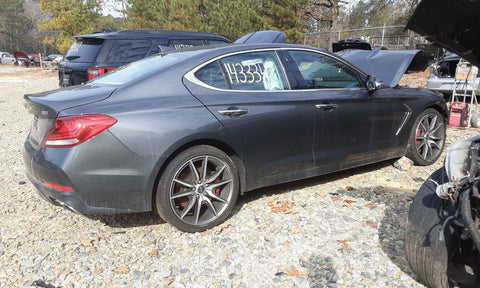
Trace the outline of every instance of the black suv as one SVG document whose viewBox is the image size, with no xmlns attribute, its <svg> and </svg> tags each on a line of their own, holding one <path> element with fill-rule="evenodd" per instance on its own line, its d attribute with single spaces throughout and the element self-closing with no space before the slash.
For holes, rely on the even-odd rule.
<svg viewBox="0 0 480 288">
<path fill-rule="evenodd" d="M 118 67 L 154 54 L 182 48 L 197 46 L 231 43 L 230 39 L 211 33 L 168 30 L 123 30 L 115 32 L 104 32 L 85 35 L 74 36 L 75 42 L 70 48 L 58 66 L 59 74 L 59 86 L 67 86 L 81 84 Z"/>
</svg>

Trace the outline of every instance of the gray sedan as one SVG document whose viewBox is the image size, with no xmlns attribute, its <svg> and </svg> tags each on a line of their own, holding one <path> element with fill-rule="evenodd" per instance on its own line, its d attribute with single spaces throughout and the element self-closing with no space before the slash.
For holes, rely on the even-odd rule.
<svg viewBox="0 0 480 288">
<path fill-rule="evenodd" d="M 419 165 L 430 165 L 439 158 L 445 143 L 445 103 L 442 96 L 426 89 L 401 89 L 397 87 L 384 87 L 378 82 L 341 58 L 319 49 L 306 46 L 282 44 L 257 44 L 214 47 L 162 54 L 130 64 L 84 85 L 37 94 L 25 96 L 26 105 L 33 117 L 32 128 L 23 147 L 27 176 L 46 200 L 84 214 L 102 214 L 149 211 L 154 210 L 165 220 L 181 230 L 192 232 L 208 229 L 224 221 L 232 210 L 239 195 L 257 188 L 320 175 L 406 155 Z"/>
</svg>

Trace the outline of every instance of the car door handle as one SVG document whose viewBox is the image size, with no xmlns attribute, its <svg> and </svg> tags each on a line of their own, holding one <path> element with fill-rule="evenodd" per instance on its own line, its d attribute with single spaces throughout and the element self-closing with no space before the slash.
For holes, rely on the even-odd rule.
<svg viewBox="0 0 480 288">
<path fill-rule="evenodd" d="M 229 109 L 227 110 L 221 110 L 217 112 L 221 114 L 221 115 L 230 116 L 238 116 L 249 113 L 247 109 Z"/>
<path fill-rule="evenodd" d="M 337 108 L 338 106 L 339 105 L 335 104 L 329 103 L 331 104 L 317 104 L 314 106 L 318 109 L 327 110 L 333 110 Z"/>
</svg>

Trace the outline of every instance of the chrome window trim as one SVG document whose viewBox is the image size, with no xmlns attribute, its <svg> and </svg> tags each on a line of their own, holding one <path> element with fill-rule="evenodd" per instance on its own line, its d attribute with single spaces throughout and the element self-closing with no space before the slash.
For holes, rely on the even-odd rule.
<svg viewBox="0 0 480 288">
<path fill-rule="evenodd" d="M 254 93 L 263 92 L 272 92 L 274 93 L 300 91 L 298 92 L 309 91 L 347 91 L 366 90 L 366 88 L 358 87 L 360 88 L 332 88 L 310 89 L 298 89 L 292 90 L 283 64 L 278 55 L 277 51 L 282 50 L 290 51 L 293 50 L 314 52 L 334 59 L 341 62 L 354 70 L 366 78 L 367 76 L 364 72 L 340 58 L 330 54 L 314 49 L 298 47 L 293 48 L 285 47 L 280 48 L 262 48 L 250 50 L 245 50 L 232 52 L 218 56 L 199 65 L 188 72 L 184 76 L 185 79 L 195 84 L 211 90 L 226 92 L 239 92 L 243 93 L 248 92 Z M 201 81 L 194 76 L 196 72 L 209 64 L 218 60 L 224 58 L 241 54 L 251 53 L 253 52 L 274 52 L 286 78 L 288 89 L 280 90 L 245 90 L 223 89 L 211 86 Z"/>
</svg>

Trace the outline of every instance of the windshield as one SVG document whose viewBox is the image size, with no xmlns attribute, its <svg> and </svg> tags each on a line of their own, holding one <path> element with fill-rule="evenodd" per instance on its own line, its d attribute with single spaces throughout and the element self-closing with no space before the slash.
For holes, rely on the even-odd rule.
<svg viewBox="0 0 480 288">
<path fill-rule="evenodd" d="M 170 53 L 172 54 L 160 55 L 156 55 L 134 62 L 110 72 L 104 76 L 97 78 L 88 83 L 93 85 L 98 84 L 102 84 L 121 85 L 137 79 L 141 77 L 166 68 L 189 57 L 183 53 Z"/>
</svg>

